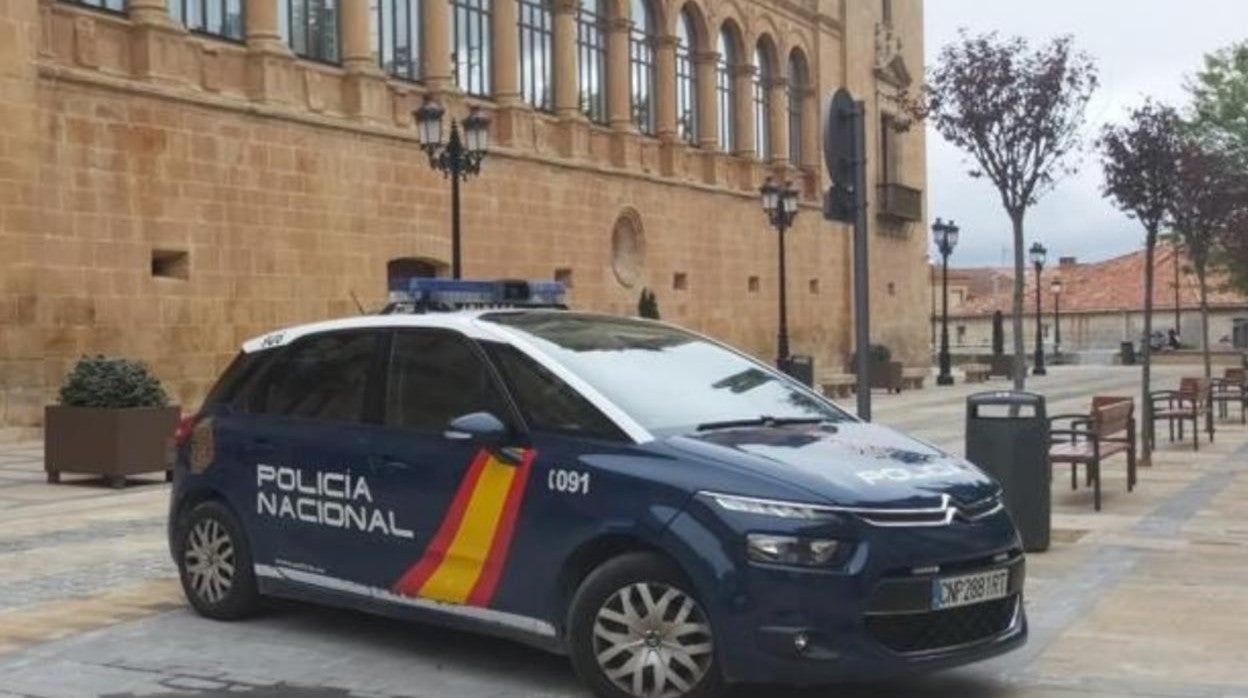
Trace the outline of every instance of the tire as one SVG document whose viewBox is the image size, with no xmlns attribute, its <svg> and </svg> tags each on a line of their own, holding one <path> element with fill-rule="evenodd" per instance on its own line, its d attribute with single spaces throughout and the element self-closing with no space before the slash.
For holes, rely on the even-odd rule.
<svg viewBox="0 0 1248 698">
<path fill-rule="evenodd" d="M 723 682 L 715 657 L 711 622 L 687 578 L 672 561 L 655 553 L 637 552 L 613 558 L 591 572 L 576 591 L 567 613 L 568 649 L 576 672 L 599 698 L 707 698 L 722 694 Z"/>
<path fill-rule="evenodd" d="M 260 605 L 250 548 L 242 527 L 230 509 L 219 501 L 210 500 L 198 504 L 180 519 L 176 537 L 177 546 L 176 557 L 182 587 L 189 603 L 200 615 L 217 620 L 237 620 L 254 614 Z"/>
</svg>

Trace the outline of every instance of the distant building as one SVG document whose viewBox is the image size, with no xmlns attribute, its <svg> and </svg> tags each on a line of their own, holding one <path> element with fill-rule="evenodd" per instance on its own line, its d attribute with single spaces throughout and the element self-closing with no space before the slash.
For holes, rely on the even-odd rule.
<svg viewBox="0 0 1248 698">
<path fill-rule="evenodd" d="M 1046 348 L 1051 351 L 1054 344 L 1054 294 L 1050 285 L 1055 279 L 1063 282 L 1060 297 L 1060 349 L 1068 351 L 1117 349 L 1121 342 L 1129 339 L 1138 343 L 1143 336 L 1144 250 L 1098 262 L 1080 263 L 1073 257 L 1064 257 L 1042 270 L 1042 308 L 1041 331 Z M 1003 312 L 1007 351 L 1012 341 L 1013 269 L 992 267 L 950 268 L 949 273 L 949 331 L 952 350 L 976 351 L 991 347 L 993 314 L 997 311 Z M 1200 347 L 1199 283 L 1186 258 L 1171 246 L 1162 244 L 1157 247 L 1155 262 L 1153 330 L 1165 334 L 1176 328 L 1184 346 Z M 1212 273 L 1209 281 L 1210 341 L 1213 348 L 1230 348 L 1237 332 L 1242 336 L 1248 331 L 1248 295 L 1227 287 L 1225 277 Z M 1030 352 L 1034 346 L 1035 316 L 1035 272 L 1029 265 L 1025 277 L 1024 344 Z M 940 272 L 937 266 L 932 275 L 933 338 L 938 338 L 940 315 Z"/>
</svg>

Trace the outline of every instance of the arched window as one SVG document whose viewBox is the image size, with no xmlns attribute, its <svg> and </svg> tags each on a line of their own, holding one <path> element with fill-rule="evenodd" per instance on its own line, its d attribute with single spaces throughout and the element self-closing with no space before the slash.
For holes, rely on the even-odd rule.
<svg viewBox="0 0 1248 698">
<path fill-rule="evenodd" d="M 421 0 L 374 0 L 377 16 L 377 31 L 373 34 L 374 46 L 382 70 L 389 75 L 409 80 L 419 80 L 423 77 L 421 62 Z"/>
<path fill-rule="evenodd" d="M 753 62 L 755 69 L 753 80 L 754 131 L 755 149 L 759 159 L 765 161 L 771 158 L 770 142 L 771 132 L 769 115 L 770 111 L 770 86 L 773 79 L 773 72 L 769 49 L 761 40 L 754 50 Z"/>
<path fill-rule="evenodd" d="M 553 19 L 548 2 L 544 0 L 518 0 L 519 55 L 520 87 L 523 100 L 536 108 L 548 111 L 553 109 L 553 78 L 552 63 Z"/>
<path fill-rule="evenodd" d="M 631 17 L 633 25 L 630 35 L 630 99 L 632 120 L 638 129 L 644 134 L 653 134 L 655 130 L 654 69 L 655 36 L 654 19 L 649 0 L 631 0 Z"/>
<path fill-rule="evenodd" d="M 490 67 L 491 49 L 490 0 L 451 0 L 453 37 L 452 57 L 453 69 L 457 86 L 468 94 L 479 96 L 489 96 L 491 89 Z"/>
<path fill-rule="evenodd" d="M 676 28 L 676 126 L 679 138 L 687 143 L 696 145 L 698 141 L 697 77 L 692 57 L 695 46 L 694 39 L 696 35 L 690 11 L 687 7 L 681 11 Z"/>
<path fill-rule="evenodd" d="M 738 62 L 734 37 L 729 34 L 729 29 L 726 25 L 720 32 L 717 41 L 716 83 L 718 130 L 718 145 L 720 150 L 731 153 L 736 147 L 734 124 L 734 109 L 736 92 L 732 70 Z"/>
<path fill-rule="evenodd" d="M 605 123 L 607 119 L 605 79 L 606 41 L 604 27 L 607 20 L 607 14 L 604 0 L 581 0 L 578 15 L 577 32 L 579 104 L 581 109 L 592 122 Z"/>
<path fill-rule="evenodd" d="M 804 106 L 809 85 L 809 74 L 804 56 L 797 48 L 790 53 L 788 69 L 788 128 L 789 160 L 791 165 L 798 166 L 802 165 L 804 148 L 802 119 Z"/>
</svg>

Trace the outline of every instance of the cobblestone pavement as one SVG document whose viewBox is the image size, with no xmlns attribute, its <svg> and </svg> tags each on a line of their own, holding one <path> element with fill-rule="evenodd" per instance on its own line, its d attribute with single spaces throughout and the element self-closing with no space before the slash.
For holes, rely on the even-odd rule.
<svg viewBox="0 0 1248 698">
<path fill-rule="evenodd" d="M 205 621 L 185 609 L 164 544 L 167 486 L 153 478 L 118 492 L 90 479 L 44 484 L 39 445 L 0 446 L 0 698 L 132 697 L 345 698 L 352 696 L 585 696 L 565 660 L 507 642 L 329 609 L 281 603 L 259 619 L 231 625 Z M 1224 421 L 1213 444 L 1198 451 L 1163 443 L 1152 468 L 1143 468 L 1136 492 L 1127 494 L 1121 458 L 1106 466 L 1104 511 L 1095 514 L 1087 489 L 1072 492 L 1064 468 L 1054 475 L 1054 545 L 1049 552 L 1029 556 L 1028 604 L 1033 638 L 1021 652 L 963 669 L 883 686 L 797 691 L 741 686 L 738 697 L 897 696 L 1032 697 L 1150 696 L 1173 698 L 1248 696 L 1248 506 L 1248 428 Z M 960 386 L 875 396 L 875 419 L 959 453 L 962 448 L 965 395 L 980 386 Z M 1130 368 L 1060 367 L 1031 386 L 1048 397 L 1050 413 L 1083 410 L 1091 394 L 1136 394 L 1138 372 Z M 1195 369 L 1162 366 L 1156 383 L 1165 387 Z"/>
</svg>

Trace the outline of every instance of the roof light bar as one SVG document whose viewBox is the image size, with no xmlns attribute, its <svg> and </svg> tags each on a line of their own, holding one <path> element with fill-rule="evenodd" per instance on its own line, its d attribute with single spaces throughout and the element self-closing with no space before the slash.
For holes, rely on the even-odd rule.
<svg viewBox="0 0 1248 698">
<path fill-rule="evenodd" d="M 563 308 L 566 290 L 562 283 L 554 281 L 532 281 L 508 279 L 498 280 L 475 280 L 419 277 L 391 279 L 389 291 L 389 304 L 384 312 L 416 312 L 523 307 Z"/>
</svg>

